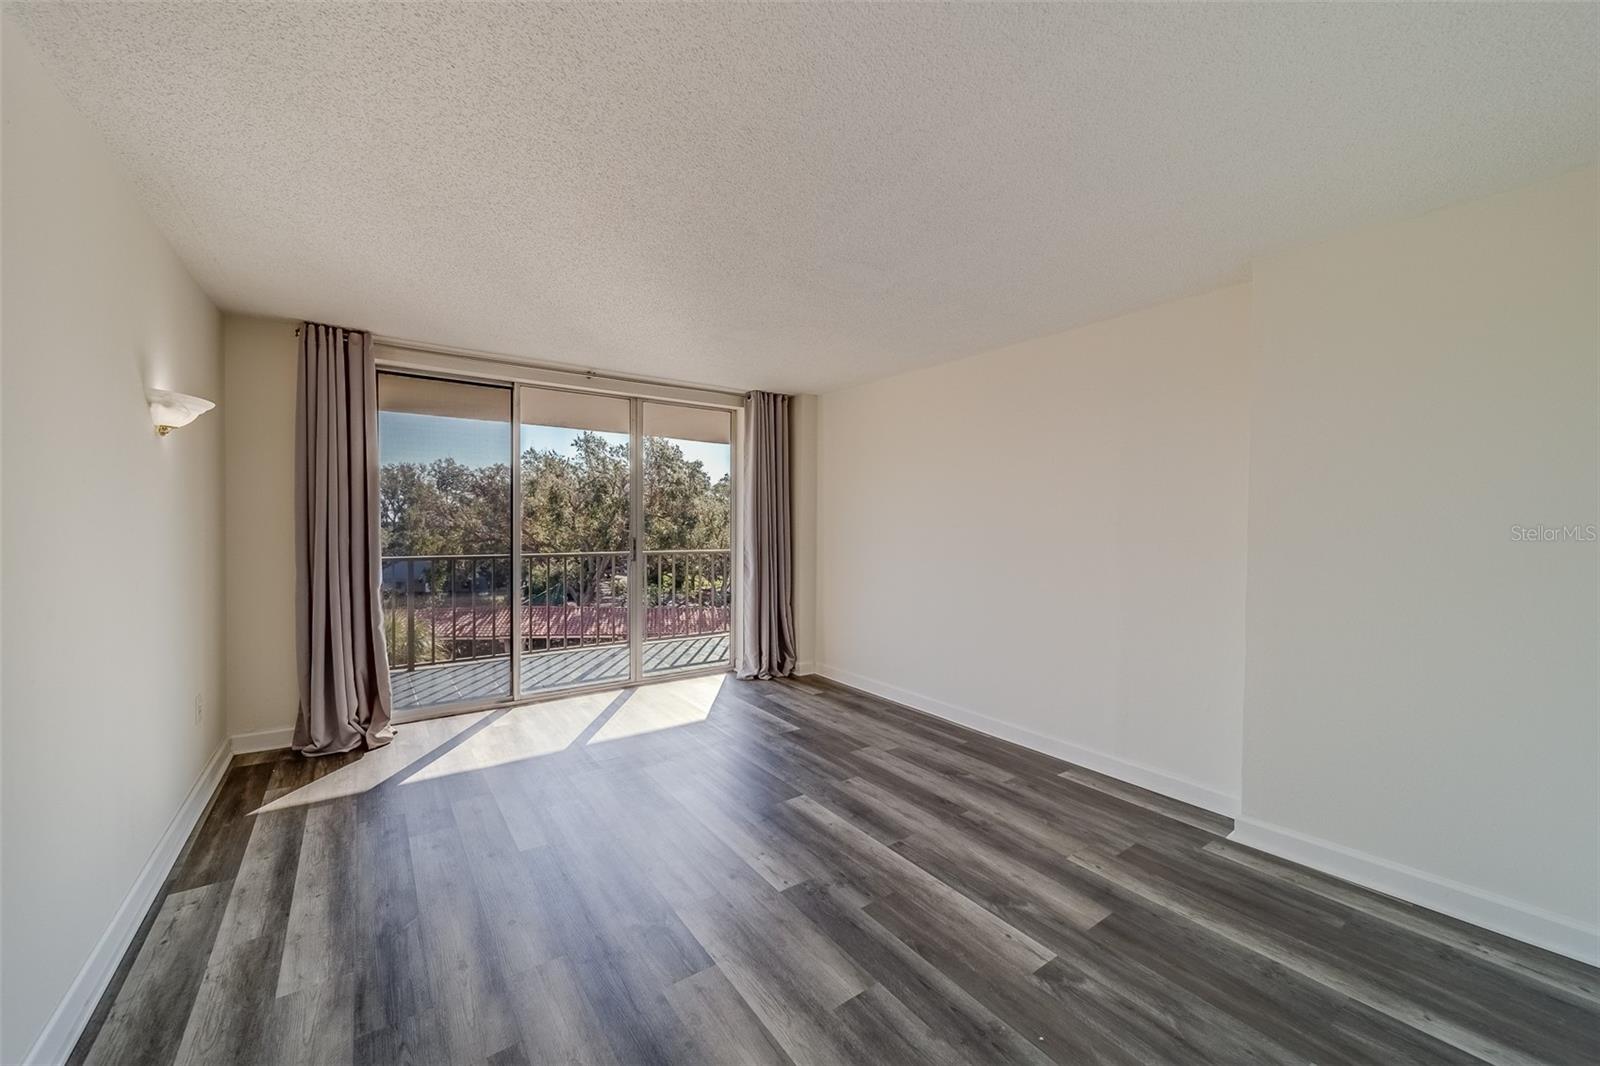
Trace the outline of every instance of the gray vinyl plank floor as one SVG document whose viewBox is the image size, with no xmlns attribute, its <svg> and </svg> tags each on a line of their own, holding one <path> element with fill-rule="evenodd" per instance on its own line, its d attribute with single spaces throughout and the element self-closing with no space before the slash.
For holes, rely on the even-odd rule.
<svg viewBox="0 0 1600 1066">
<path fill-rule="evenodd" d="M 821 680 L 742 682 L 721 674 L 570 696 L 537 704 L 407 724 L 386 749 L 309 761 L 286 752 L 236 758 L 78 1043 L 73 1063 L 781 1063 L 1560 1063 L 1600 1062 L 1600 972 L 1228 842 L 1227 819 Z M 707 652 L 684 646 L 661 654 L 666 665 Z M 565 677 L 596 668 L 570 658 Z"/>
</svg>

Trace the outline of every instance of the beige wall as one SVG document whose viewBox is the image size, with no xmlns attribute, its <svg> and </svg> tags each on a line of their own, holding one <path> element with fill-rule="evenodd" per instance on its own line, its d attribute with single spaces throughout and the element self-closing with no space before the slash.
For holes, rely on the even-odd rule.
<svg viewBox="0 0 1600 1066">
<path fill-rule="evenodd" d="M 793 562 L 794 589 L 793 604 L 797 651 L 797 672 L 804 673 L 814 672 L 817 656 L 817 622 L 816 599 L 817 564 L 817 422 L 819 401 L 816 395 L 799 395 L 794 397 L 791 409 Z"/>
<path fill-rule="evenodd" d="M 0 1062 L 20 1062 L 60 1002 L 225 735 L 222 695 L 222 443 L 226 406 L 163 439 L 153 431 L 143 390 L 152 385 L 223 399 L 219 316 L 145 216 L 97 138 L 58 95 L 17 33 L 6 33 L 3 45 L 3 403 L 3 707 L 3 871 Z"/>
<path fill-rule="evenodd" d="M 1236 804 L 1243 674 L 1244 552 L 1248 450 L 1249 289 L 1241 285 L 969 359 L 822 396 L 820 419 L 818 625 L 824 674 L 1229 812 Z"/>
<path fill-rule="evenodd" d="M 1512 527 L 1596 524 L 1600 457 L 1596 172 L 1590 169 L 1511 193 L 1360 231 L 1261 262 L 1254 275 L 1260 346 L 1251 469 L 1247 710 L 1244 755 L 1244 814 L 1252 819 L 1550 914 L 1518 929 L 1553 942 L 1600 923 L 1600 692 L 1596 690 L 1598 550 L 1594 541 L 1519 541 Z"/>
<path fill-rule="evenodd" d="M 224 403 L 229 412 L 225 433 L 226 645 L 226 682 L 229 732 L 247 737 L 250 745 L 288 742 L 285 737 L 252 737 L 248 735 L 293 729 L 298 703 L 294 617 L 295 571 L 293 490 L 297 339 L 294 322 L 228 314 L 223 325 L 226 389 Z"/>
</svg>

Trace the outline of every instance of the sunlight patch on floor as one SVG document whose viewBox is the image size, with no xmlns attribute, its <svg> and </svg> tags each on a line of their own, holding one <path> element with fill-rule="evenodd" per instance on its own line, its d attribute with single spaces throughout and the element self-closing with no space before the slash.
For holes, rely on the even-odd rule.
<svg viewBox="0 0 1600 1066">
<path fill-rule="evenodd" d="M 364 753 L 361 757 L 298 788 L 267 794 L 265 804 L 254 813 L 269 813 L 359 794 L 374 788 L 480 722 L 488 711 L 400 725 L 391 744 Z"/>
<path fill-rule="evenodd" d="M 405 783 L 429 780 L 550 755 L 571 747 L 625 690 L 611 689 L 512 708 L 467 739 L 407 778 Z"/>
<path fill-rule="evenodd" d="M 645 685 L 635 690 L 631 699 L 620 707 L 594 734 L 586 743 L 593 745 L 702 722 L 708 718 L 726 676 L 720 674 Z"/>
<path fill-rule="evenodd" d="M 270 813 L 357 795 L 394 780 L 399 786 L 536 759 L 590 744 L 614 742 L 707 721 L 729 675 L 717 674 L 586 693 L 495 711 L 482 711 L 399 724 L 395 739 L 299 787 L 269 791 L 257 813 Z"/>
</svg>

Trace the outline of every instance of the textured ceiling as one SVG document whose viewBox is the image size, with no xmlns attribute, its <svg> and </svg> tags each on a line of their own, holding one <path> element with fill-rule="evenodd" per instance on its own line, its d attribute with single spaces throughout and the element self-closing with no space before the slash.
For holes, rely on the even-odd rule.
<svg viewBox="0 0 1600 1066">
<path fill-rule="evenodd" d="M 1581 165 L 1597 156 L 1597 6 L 1585 4 L 559 6 L 77 3 L 6 5 L 65 92 L 102 131 L 195 277 L 224 308 L 333 322 L 414 340 L 727 387 L 820 390 L 1049 333 L 1241 277 L 1253 255 L 1362 222 L 1413 213 Z"/>
</svg>

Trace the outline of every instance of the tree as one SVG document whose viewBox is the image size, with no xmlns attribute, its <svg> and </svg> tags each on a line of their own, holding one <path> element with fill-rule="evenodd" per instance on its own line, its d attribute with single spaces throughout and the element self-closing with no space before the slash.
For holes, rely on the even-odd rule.
<svg viewBox="0 0 1600 1066">
<path fill-rule="evenodd" d="M 679 445 L 666 438 L 648 436 L 645 440 L 644 471 L 644 499 L 646 519 L 646 550 L 729 548 L 729 485 L 726 476 L 713 485 L 701 461 L 687 461 Z"/>
<path fill-rule="evenodd" d="M 510 548 L 505 517 L 510 511 L 510 487 L 505 464 L 470 468 L 448 457 L 423 464 L 388 464 L 380 469 L 380 545 L 383 556 L 428 555 L 505 554 Z"/>
<path fill-rule="evenodd" d="M 418 555 L 508 554 L 509 548 L 510 480 L 506 463 L 471 468 L 446 457 L 426 463 L 385 464 L 380 470 L 380 543 L 383 556 Z M 523 483 L 523 551 L 529 553 L 629 551 L 629 464 L 627 443 L 610 443 L 599 433 L 585 432 L 575 438 L 572 454 L 528 448 L 521 456 Z M 729 548 L 730 486 L 726 475 L 713 484 L 700 461 L 687 461 L 679 445 L 664 437 L 644 438 L 645 548 L 650 551 Z"/>
<path fill-rule="evenodd" d="M 522 454 L 524 484 L 523 543 L 525 552 L 624 551 L 629 550 L 629 466 L 626 443 L 610 444 L 600 434 L 585 432 L 574 440 L 573 455 L 530 449 Z"/>
<path fill-rule="evenodd" d="M 422 463 L 385 464 L 380 471 L 380 543 L 388 595 L 404 594 L 419 612 L 458 603 L 465 597 L 474 605 L 504 604 L 511 594 L 509 529 L 511 482 L 507 463 L 470 467 L 448 458 Z M 523 483 L 523 549 L 522 598 L 529 604 L 625 604 L 630 550 L 630 466 L 627 442 L 612 443 L 599 433 L 579 433 L 568 453 L 528 448 L 519 458 Z M 701 461 L 687 461 L 679 445 L 663 437 L 644 439 L 645 549 L 653 553 L 713 549 L 718 555 L 648 555 L 644 580 L 647 605 L 727 607 L 731 578 L 725 552 L 730 546 L 730 485 L 727 476 L 713 484 Z M 387 633 L 393 655 L 410 654 L 410 639 L 417 639 L 419 658 L 449 658 L 458 653 L 452 641 L 435 647 L 433 615 L 420 623 Z M 426 557 L 409 563 L 393 562 L 396 556 Z M 472 555 L 489 557 L 472 560 L 446 558 Z"/>
</svg>

